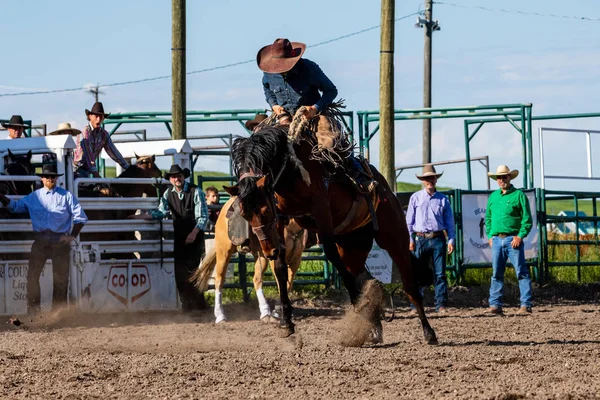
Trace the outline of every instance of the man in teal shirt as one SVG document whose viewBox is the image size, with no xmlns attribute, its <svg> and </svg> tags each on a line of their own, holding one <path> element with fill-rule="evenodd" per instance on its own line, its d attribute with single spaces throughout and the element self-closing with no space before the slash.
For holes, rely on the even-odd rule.
<svg viewBox="0 0 600 400">
<path fill-rule="evenodd" d="M 513 265 L 519 282 L 520 302 L 519 314 L 531 314 L 531 281 L 529 268 L 525 261 L 523 240 L 529 233 L 532 227 L 532 219 L 529 202 L 525 194 L 513 186 L 510 181 L 518 175 L 519 170 L 511 170 L 505 165 L 499 165 L 495 173 L 488 173 L 489 177 L 497 180 L 499 189 L 490 195 L 487 206 L 485 220 L 486 231 L 492 253 L 492 264 L 493 272 L 491 280 L 489 303 L 490 307 L 487 311 L 492 314 L 502 314 L 502 302 L 505 270 L 507 258 Z"/>
</svg>

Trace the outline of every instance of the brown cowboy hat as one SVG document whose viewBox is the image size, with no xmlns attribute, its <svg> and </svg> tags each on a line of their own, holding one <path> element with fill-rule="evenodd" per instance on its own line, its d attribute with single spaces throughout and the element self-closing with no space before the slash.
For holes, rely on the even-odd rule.
<svg viewBox="0 0 600 400">
<path fill-rule="evenodd" d="M 109 113 L 105 113 L 104 111 L 103 104 L 100 102 L 96 102 L 91 109 L 92 110 L 85 109 L 86 116 L 89 116 L 89 114 L 102 115 L 106 118 L 111 114 Z"/>
<path fill-rule="evenodd" d="M 487 173 L 489 177 L 493 179 L 497 179 L 498 176 L 510 175 L 511 179 L 513 179 L 517 177 L 520 171 L 516 170 L 510 170 L 509 166 L 503 165 L 499 165 L 497 168 L 495 173 L 491 173 L 489 172 Z"/>
<path fill-rule="evenodd" d="M 415 175 L 419 180 L 423 180 L 428 177 L 434 176 L 437 178 L 441 177 L 443 174 L 443 172 L 439 173 L 436 172 L 435 167 L 431 164 L 427 164 L 423 166 L 423 171 L 421 175 L 415 174 Z"/>
<path fill-rule="evenodd" d="M 260 114 L 256 114 L 255 118 L 253 120 L 249 120 L 245 122 L 245 126 L 247 130 L 251 131 L 258 125 L 263 121 L 267 119 L 269 117 L 265 114 L 259 113 Z"/>
<path fill-rule="evenodd" d="M 190 170 L 187 168 L 182 169 L 179 165 L 175 164 L 171 166 L 169 171 L 164 173 L 164 178 L 168 180 L 173 175 L 179 174 L 183 174 L 184 178 L 184 179 L 189 177 L 190 175 Z"/>
<path fill-rule="evenodd" d="M 40 173 L 36 173 L 37 176 L 54 176 L 59 177 L 63 175 L 64 174 L 58 174 L 57 172 L 57 168 L 55 165 L 51 164 L 46 164 L 42 166 L 42 172 Z"/>
<path fill-rule="evenodd" d="M 4 128 L 13 127 L 19 127 L 28 128 L 31 126 L 24 124 L 23 118 L 19 115 L 13 115 L 9 121 L 10 122 L 2 122 L 1 124 Z"/>
<path fill-rule="evenodd" d="M 287 39 L 283 38 L 277 38 L 272 45 L 268 45 L 261 48 L 257 54 L 257 64 L 260 70 L 267 73 L 284 73 L 292 69 L 294 66 L 302 56 L 306 48 L 305 43 L 295 42 L 291 42 Z"/>
<path fill-rule="evenodd" d="M 81 131 L 77 129 L 71 127 L 71 123 L 66 122 L 58 124 L 58 129 L 54 131 L 49 133 L 48 135 L 69 134 L 73 136 L 78 136 L 81 132 Z"/>
</svg>

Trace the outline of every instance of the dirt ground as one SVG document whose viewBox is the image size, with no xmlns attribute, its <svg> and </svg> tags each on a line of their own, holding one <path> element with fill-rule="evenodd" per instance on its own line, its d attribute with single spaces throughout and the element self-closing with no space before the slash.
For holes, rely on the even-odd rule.
<svg viewBox="0 0 600 400">
<path fill-rule="evenodd" d="M 384 322 L 384 344 L 354 348 L 341 347 L 338 343 L 345 307 L 345 302 L 327 297 L 311 301 L 296 299 L 296 334 L 288 338 L 279 337 L 276 325 L 259 322 L 256 304 L 225 306 L 231 321 L 218 325 L 212 323 L 212 310 L 193 315 L 171 314 L 75 315 L 71 312 L 46 315 L 39 321 L 32 322 L 24 318 L 18 328 L 7 320 L 0 329 L 0 398 L 106 399 L 187 398 L 209 399 L 318 398 L 337 399 L 456 398 L 511 399 L 530 398 L 555 399 L 600 398 L 600 310 L 597 287 L 570 291 L 567 295 L 540 288 L 533 293 L 548 292 L 530 316 L 516 316 L 516 305 L 506 308 L 505 316 L 487 316 L 477 301 L 465 301 L 475 293 L 459 288 L 450 293 L 450 301 L 457 305 L 444 315 L 437 315 L 429 308 L 430 322 L 438 334 L 439 346 L 426 346 L 418 319 L 410 315 L 402 299 L 393 322 Z M 574 299 L 586 292 L 587 299 Z"/>
</svg>

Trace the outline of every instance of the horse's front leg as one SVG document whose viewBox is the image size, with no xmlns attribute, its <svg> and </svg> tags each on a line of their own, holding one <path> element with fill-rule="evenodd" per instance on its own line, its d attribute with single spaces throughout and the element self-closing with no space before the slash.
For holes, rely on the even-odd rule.
<svg viewBox="0 0 600 400">
<path fill-rule="evenodd" d="M 289 298 L 288 287 L 288 269 L 285 256 L 286 252 L 285 246 L 281 245 L 278 258 L 274 261 L 274 270 L 280 296 L 280 300 L 282 309 L 282 313 L 280 321 L 280 326 L 282 329 L 282 336 L 286 337 L 292 335 L 295 331 L 294 324 L 292 321 L 292 315 L 293 309 Z"/>
</svg>

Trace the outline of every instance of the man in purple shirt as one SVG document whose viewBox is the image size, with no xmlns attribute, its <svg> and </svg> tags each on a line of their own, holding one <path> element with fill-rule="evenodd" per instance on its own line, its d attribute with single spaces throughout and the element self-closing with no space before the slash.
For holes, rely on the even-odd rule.
<svg viewBox="0 0 600 400">
<path fill-rule="evenodd" d="M 89 122 L 77 138 L 77 146 L 74 153 L 74 160 L 75 178 L 83 177 L 87 178 L 91 175 L 96 178 L 100 178 L 100 176 L 95 162 L 103 148 L 106 150 L 107 154 L 125 170 L 129 167 L 129 165 L 114 145 L 107 131 L 102 127 L 102 123 L 109 113 L 105 113 L 101 102 L 96 102 L 93 106 L 91 110 L 85 110 L 86 115 Z"/>
<path fill-rule="evenodd" d="M 413 194 L 410 199 L 406 214 L 406 219 L 410 237 L 410 249 L 420 261 L 424 262 L 426 257 L 432 256 L 434 271 L 435 305 L 436 310 L 441 313 L 447 313 L 447 300 L 446 253 L 450 254 L 454 251 L 455 229 L 452 208 L 447 197 L 436 191 L 437 180 L 444 172 L 437 174 L 433 165 L 428 164 L 424 166 L 422 175 L 416 175 L 423 183 L 424 189 Z M 446 239 L 444 231 L 446 231 L 448 242 L 446 251 Z"/>
</svg>

